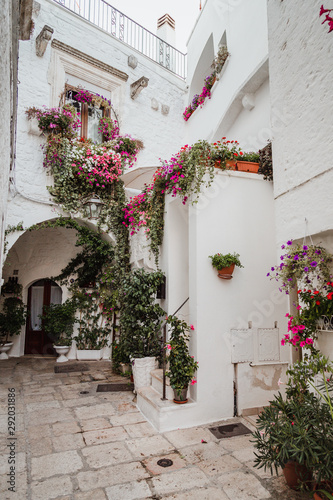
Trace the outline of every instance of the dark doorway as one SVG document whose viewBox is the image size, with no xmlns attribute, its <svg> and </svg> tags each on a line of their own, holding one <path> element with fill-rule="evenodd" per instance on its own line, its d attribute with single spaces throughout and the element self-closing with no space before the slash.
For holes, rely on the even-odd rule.
<svg viewBox="0 0 333 500">
<path fill-rule="evenodd" d="M 62 301 L 62 290 L 55 282 L 49 279 L 43 279 L 34 283 L 29 287 L 28 294 L 28 312 L 29 312 L 27 321 L 25 343 L 25 354 L 56 355 L 53 345 L 54 341 L 44 332 L 42 320 L 38 317 L 43 313 L 43 306 L 54 304 L 60 304 Z"/>
</svg>

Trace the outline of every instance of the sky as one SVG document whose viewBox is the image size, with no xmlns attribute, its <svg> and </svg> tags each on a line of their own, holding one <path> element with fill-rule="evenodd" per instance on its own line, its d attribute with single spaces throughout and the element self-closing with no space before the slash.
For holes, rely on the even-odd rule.
<svg viewBox="0 0 333 500">
<path fill-rule="evenodd" d="M 165 1 L 157 0 L 107 0 L 107 2 L 133 20 L 156 35 L 157 19 L 165 14 L 169 14 L 175 21 L 176 33 L 176 48 L 186 54 L 186 43 L 197 18 L 200 12 L 199 8 L 200 0 L 169 0 Z M 201 0 L 203 6 L 206 0 Z"/>
</svg>

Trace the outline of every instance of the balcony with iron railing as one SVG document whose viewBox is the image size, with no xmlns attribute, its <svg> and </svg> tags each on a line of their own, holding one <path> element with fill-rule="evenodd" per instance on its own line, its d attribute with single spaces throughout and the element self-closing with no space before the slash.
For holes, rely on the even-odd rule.
<svg viewBox="0 0 333 500">
<path fill-rule="evenodd" d="M 181 52 L 131 19 L 104 0 L 52 0 L 68 10 L 89 21 L 114 37 L 138 51 L 147 57 L 183 79 L 186 79 L 186 55 Z"/>
</svg>

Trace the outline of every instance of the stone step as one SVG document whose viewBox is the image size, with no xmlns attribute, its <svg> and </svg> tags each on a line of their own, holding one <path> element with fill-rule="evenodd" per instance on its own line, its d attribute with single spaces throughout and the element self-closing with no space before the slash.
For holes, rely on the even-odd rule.
<svg viewBox="0 0 333 500">
<path fill-rule="evenodd" d="M 156 369 L 151 372 L 152 380 L 152 388 L 155 389 L 162 397 L 163 391 L 163 370 L 161 369 Z M 170 386 L 170 381 L 168 377 L 166 377 L 166 398 L 172 400 L 174 396 L 174 394 L 173 390 Z"/>
<path fill-rule="evenodd" d="M 191 422 L 191 411 L 196 407 L 197 403 L 190 399 L 189 399 L 187 404 L 177 404 L 173 402 L 173 398 L 162 401 L 161 396 L 152 386 L 148 387 L 143 387 L 137 390 L 137 405 L 139 409 L 147 419 L 159 432 L 163 432 L 177 428 L 184 428 L 189 426 L 189 422 Z"/>
</svg>

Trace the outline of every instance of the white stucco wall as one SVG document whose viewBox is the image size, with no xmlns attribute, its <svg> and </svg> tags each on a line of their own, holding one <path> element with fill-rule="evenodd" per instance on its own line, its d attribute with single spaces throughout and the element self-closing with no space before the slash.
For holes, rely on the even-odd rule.
<svg viewBox="0 0 333 500">
<path fill-rule="evenodd" d="M 207 62 L 207 73 L 201 79 L 200 93 L 204 83 L 204 77 L 211 73 L 209 67 L 212 62 L 213 56 L 217 54 L 219 44 L 225 32 L 228 50 L 230 55 L 220 75 L 220 79 L 213 86 L 211 99 L 206 99 L 202 108 L 197 108 L 185 125 L 185 132 L 186 142 L 192 142 L 200 138 L 205 138 L 209 140 L 220 140 L 222 136 L 227 136 L 231 140 L 242 140 L 242 147 L 247 150 L 256 149 L 265 145 L 269 135 L 269 107 L 267 59 L 268 55 L 267 34 L 267 17 L 266 0 L 241 0 L 237 2 L 226 0 L 221 2 L 217 0 L 207 0 L 205 5 L 188 42 L 188 74 L 187 83 L 191 91 L 185 100 L 184 109 L 193 98 L 191 89 L 192 81 L 196 81 L 198 71 L 202 71 L 202 66 L 197 65 L 208 40 L 213 46 L 213 52 Z M 254 94 L 255 108 L 249 112 L 242 107 L 242 98 L 247 94 Z"/>
<path fill-rule="evenodd" d="M 1 114 L 2 118 L 0 124 L 0 269 L 2 269 L 3 261 L 4 233 L 6 220 L 9 173 L 11 158 L 10 136 L 11 120 L 12 91 L 10 82 L 11 68 L 11 22 L 12 16 L 11 14 L 12 4 L 9 0 L 5 0 L 2 4 L 0 15 L 0 44 L 2 53 L 0 60 L 0 86 L 2 94 L 2 110 Z"/>
<path fill-rule="evenodd" d="M 333 43 L 332 33 L 328 33 L 328 24 L 321 24 L 325 16 L 319 17 L 320 3 L 297 1 L 289 2 L 279 2 L 268 0 L 268 14 L 271 99 L 272 109 L 274 186 L 276 216 L 277 242 L 283 242 L 289 239 L 303 238 L 306 230 L 308 234 L 317 234 L 333 229 L 331 188 L 333 180 L 332 160 L 333 140 L 333 125 L 331 112 L 333 67 L 332 63 Z M 333 2 L 329 0 L 323 5 L 328 9 L 333 7 Z M 278 111 L 280 118 L 273 119 Z M 305 230 L 305 218 L 309 221 Z"/>
<path fill-rule="evenodd" d="M 170 197 L 167 201 L 166 230 L 162 256 L 167 264 L 168 288 L 168 312 L 173 312 L 171 305 L 180 305 L 183 298 L 190 297 L 187 321 L 196 328 L 191 334 L 190 351 L 200 363 L 197 377 L 198 383 L 191 388 L 191 397 L 197 402 L 187 417 L 186 426 L 232 417 L 234 410 L 234 365 L 231 358 L 232 346 L 231 329 L 247 328 L 250 321 L 252 328 L 273 328 L 276 321 L 282 337 L 286 329 L 285 313 L 287 304 L 284 296 L 276 292 L 276 285 L 265 276 L 275 260 L 275 245 L 273 216 L 273 191 L 272 184 L 262 180 L 261 175 L 219 171 L 212 187 L 203 192 L 197 205 L 185 207 Z M 249 363 L 239 363 L 236 383 L 238 390 L 238 411 L 265 405 L 278 389 L 277 382 L 286 367 L 273 364 L 267 367 L 261 366 L 249 368 Z M 238 252 L 245 269 L 236 268 L 232 281 L 219 280 L 208 256 L 218 253 Z M 280 360 L 288 361 L 288 349 L 280 352 Z M 188 261 L 184 256 L 188 250 Z"/>
</svg>

